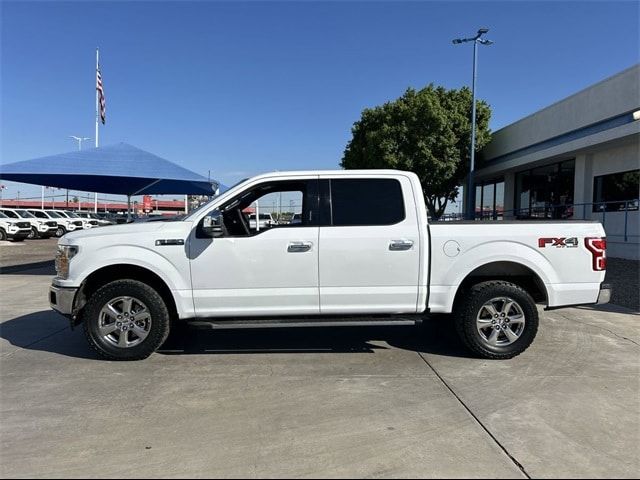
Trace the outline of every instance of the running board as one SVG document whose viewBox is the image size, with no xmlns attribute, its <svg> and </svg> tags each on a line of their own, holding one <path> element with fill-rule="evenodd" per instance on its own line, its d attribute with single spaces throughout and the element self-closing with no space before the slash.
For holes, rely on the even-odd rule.
<svg viewBox="0 0 640 480">
<path fill-rule="evenodd" d="M 386 318 L 364 317 L 356 319 L 354 318 L 347 318 L 343 320 L 333 319 L 322 320 L 314 319 L 295 319 L 263 320 L 256 319 L 246 320 L 240 320 L 236 319 L 232 320 L 192 320 L 188 321 L 189 325 L 193 326 L 218 330 L 219 329 L 286 328 L 317 327 L 343 327 L 366 326 L 409 326 L 416 325 L 422 322 L 422 317 L 418 316 L 404 316 L 406 317 Z"/>
</svg>

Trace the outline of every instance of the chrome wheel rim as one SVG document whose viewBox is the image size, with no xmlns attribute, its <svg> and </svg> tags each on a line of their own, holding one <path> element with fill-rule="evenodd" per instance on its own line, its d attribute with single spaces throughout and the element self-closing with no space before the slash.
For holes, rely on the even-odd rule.
<svg viewBox="0 0 640 480">
<path fill-rule="evenodd" d="M 508 297 L 496 297 L 485 303 L 480 309 L 477 316 L 476 323 L 477 330 L 483 342 L 492 347 L 501 347 L 510 345 L 518 340 L 524 331 L 526 320 L 522 307 L 514 300 Z"/>
<path fill-rule="evenodd" d="M 36 237 L 36 232 L 33 227 L 27 237 L 27 238 L 32 239 Z"/>
<path fill-rule="evenodd" d="M 149 334 L 152 322 L 151 316 L 149 310 L 145 304 L 135 297 L 127 296 L 119 296 L 106 303 L 99 313 L 98 327 L 100 335 L 103 339 L 110 344 L 119 348 L 129 348 L 137 346 L 144 341 Z"/>
</svg>

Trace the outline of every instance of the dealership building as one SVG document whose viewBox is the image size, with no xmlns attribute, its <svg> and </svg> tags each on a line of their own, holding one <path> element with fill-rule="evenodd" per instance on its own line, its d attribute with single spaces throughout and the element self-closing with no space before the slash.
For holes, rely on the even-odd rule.
<svg viewBox="0 0 640 480">
<path fill-rule="evenodd" d="M 595 219 L 604 223 L 610 256 L 635 259 L 640 257 L 639 228 L 640 109 L 640 63 L 495 132 L 491 142 L 480 153 L 475 177 L 476 185 L 476 213 L 486 218 L 502 218 Z"/>
</svg>

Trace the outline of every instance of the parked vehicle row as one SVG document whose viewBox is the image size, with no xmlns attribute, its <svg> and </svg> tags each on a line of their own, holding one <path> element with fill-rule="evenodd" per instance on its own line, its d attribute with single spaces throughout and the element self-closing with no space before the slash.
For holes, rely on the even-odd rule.
<svg viewBox="0 0 640 480">
<path fill-rule="evenodd" d="M 95 228 L 102 226 L 112 225 L 118 223 L 106 216 L 88 212 L 77 212 L 53 209 L 12 208 L 0 207 L 0 240 L 22 241 L 26 238 L 30 239 L 39 238 L 61 237 L 70 232 Z"/>
</svg>

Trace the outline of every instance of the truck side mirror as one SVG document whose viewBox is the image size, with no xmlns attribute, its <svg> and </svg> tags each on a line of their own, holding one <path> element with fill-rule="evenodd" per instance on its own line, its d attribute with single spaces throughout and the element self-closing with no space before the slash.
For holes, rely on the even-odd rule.
<svg viewBox="0 0 640 480">
<path fill-rule="evenodd" d="M 224 229 L 222 216 L 218 210 L 215 210 L 203 218 L 202 224 L 201 231 L 204 237 L 215 238 L 224 236 Z"/>
</svg>

